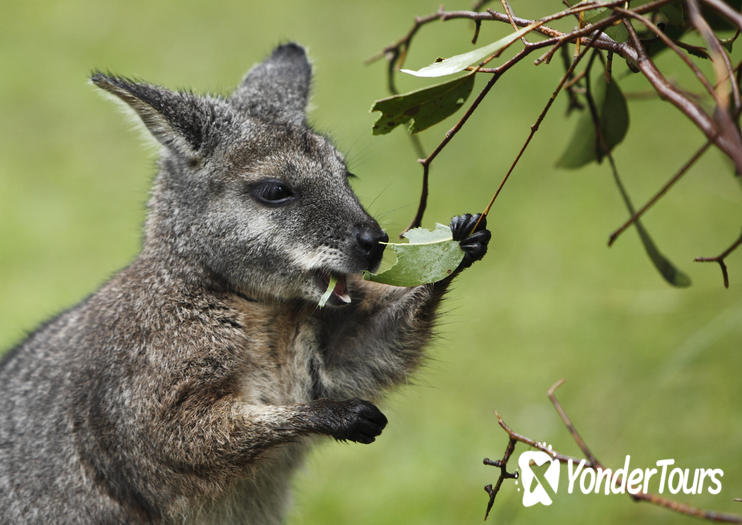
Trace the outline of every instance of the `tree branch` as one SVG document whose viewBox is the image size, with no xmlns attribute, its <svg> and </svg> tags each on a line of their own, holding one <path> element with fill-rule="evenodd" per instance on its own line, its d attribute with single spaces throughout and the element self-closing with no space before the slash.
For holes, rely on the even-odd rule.
<svg viewBox="0 0 742 525">
<path fill-rule="evenodd" d="M 711 145 L 711 141 L 707 141 L 662 187 L 648 202 L 637 211 L 622 225 L 610 235 L 608 243 L 609 247 L 613 245 L 618 236 L 634 223 L 669 190 L 705 152 Z"/>
<path fill-rule="evenodd" d="M 644 16 L 622 8 L 615 8 L 616 12 L 623 14 L 628 17 L 636 19 L 646 26 L 660 38 L 670 49 L 674 51 L 685 64 L 692 70 L 694 74 L 712 97 L 716 97 L 716 92 L 714 88 L 696 65 L 691 60 L 686 53 L 682 51 L 678 45 L 674 42 L 648 18 Z"/>
<path fill-rule="evenodd" d="M 742 14 L 736 11 L 730 6 L 726 3 L 721 0 L 702 0 L 705 4 L 711 7 L 719 12 L 726 17 L 735 24 L 737 25 L 740 30 L 742 30 Z"/>
<path fill-rule="evenodd" d="M 727 269 L 725 262 L 725 258 L 730 254 L 738 247 L 742 244 L 742 233 L 739 238 L 734 242 L 723 252 L 719 255 L 715 257 L 698 257 L 693 260 L 696 262 L 717 262 L 720 266 L 722 273 L 723 280 L 725 288 L 729 289 L 729 281 Z"/>
<path fill-rule="evenodd" d="M 499 67 L 494 69 L 492 76 L 485 86 L 480 92 L 462 117 L 447 131 L 442 140 L 431 152 L 427 157 L 418 160 L 423 168 L 423 179 L 427 185 L 431 163 L 460 130 L 466 122 L 471 116 L 503 73 L 531 52 L 535 48 L 527 46 L 517 54 Z M 416 214 L 408 227 L 399 235 L 401 236 L 411 229 L 420 226 L 425 209 L 425 204 L 427 200 L 427 192 L 425 198 L 420 200 L 420 205 Z"/>
<path fill-rule="evenodd" d="M 468 66 L 467 70 L 492 76 L 461 118 L 448 130 L 434 149 L 425 157 L 418 137 L 412 136 L 422 169 L 422 186 L 417 211 L 406 231 L 421 224 L 429 195 L 429 178 L 432 163 L 464 126 L 486 97 L 502 74 L 521 61 L 536 49 L 547 48 L 545 54 L 536 60 L 536 64 L 548 62 L 555 52 L 567 44 L 584 45 L 621 56 L 631 68 L 640 72 L 646 77 L 659 97 L 674 104 L 709 140 L 639 211 L 630 211 L 631 217 L 609 237 L 609 246 L 626 229 L 640 218 L 670 187 L 674 185 L 712 144 L 734 161 L 738 175 L 742 173 L 742 140 L 737 122 L 742 105 L 739 89 L 740 63 L 734 68 L 721 43 L 700 13 L 697 0 L 684 0 L 691 21 L 707 42 L 716 72 L 716 80 L 713 84 L 675 42 L 644 13 L 656 13 L 660 7 L 680 0 L 655 0 L 630 9 L 624 0 L 602 1 L 585 1 L 572 5 L 565 1 L 567 8 L 536 20 L 523 19 L 514 15 L 507 0 L 500 0 L 505 12 L 498 12 L 491 9 L 484 11 L 446 11 L 442 7 L 430 15 L 416 18 L 408 32 L 369 61 L 387 57 L 390 90 L 395 94 L 394 76 L 405 60 L 412 41 L 421 27 L 436 21 L 467 19 L 475 23 L 474 42 L 484 21 L 494 21 L 522 28 L 539 22 L 533 30 L 545 39 L 532 42 L 522 38 L 523 48 L 499 67 Z M 670 82 L 648 55 L 632 24 L 632 18 L 641 23 L 684 61 L 717 103 L 714 114 L 707 113 L 695 96 Z M 562 80 L 534 125 L 527 139 L 494 195 L 495 199 L 525 150 L 559 90 L 568 87 L 574 106 L 575 94 L 579 89 L 573 85 L 585 76 L 585 71 L 576 74 L 573 66 L 567 78 Z M 550 22 L 573 16 L 583 19 L 586 12 L 609 8 L 602 20 L 563 32 L 548 26 Z M 718 0 L 700 0 L 742 27 L 742 16 Z M 603 34 L 603 30 L 622 22 L 629 34 L 629 42 L 618 42 Z M 474 7 L 481 10 L 487 2 L 480 0 Z M 736 111 L 730 111 L 730 94 Z M 484 212 L 491 210 L 493 199 Z"/>
<path fill-rule="evenodd" d="M 487 515 L 491 509 L 504 481 L 508 479 L 518 479 L 518 471 L 511 473 L 507 471 L 508 463 L 513 454 L 517 444 L 521 443 L 544 452 L 561 463 L 580 463 L 580 459 L 562 454 L 547 446 L 542 442 L 538 442 L 516 432 L 507 425 L 499 414 L 495 412 L 499 425 L 507 434 L 509 438 L 507 446 L 502 458 L 498 460 L 485 459 L 484 464 L 500 468 L 500 474 L 494 488 L 490 484 L 484 488 L 489 497 L 487 505 Z M 640 491 L 635 494 L 628 493 L 629 497 L 638 502 L 646 502 L 687 516 L 694 517 L 714 522 L 735 523 L 742 523 L 742 516 L 698 508 L 651 493 Z M 606 467 L 599 463 L 577 431 L 575 427 L 553 392 L 565 382 L 562 378 L 548 390 L 548 397 L 568 431 L 585 456 L 586 460 L 584 467 L 598 472 L 606 470 Z M 622 477 L 618 475 L 612 483 L 622 484 Z"/>
<path fill-rule="evenodd" d="M 630 21 L 624 18 L 623 23 L 629 33 L 636 56 L 636 63 L 638 68 L 642 72 L 662 98 L 668 100 L 680 110 L 721 150 L 734 161 L 737 171 L 742 173 L 742 150 L 736 140 L 731 140 L 720 133 L 713 119 L 706 114 L 700 107 L 671 85 L 657 68 L 653 61 L 649 59 L 639 38 Z"/>
<path fill-rule="evenodd" d="M 502 189 L 537 131 L 560 91 L 571 76 L 579 63 L 586 54 L 591 48 L 592 43 L 596 41 L 597 37 L 588 43 L 579 55 L 574 59 L 569 67 L 564 74 L 531 128 L 526 140 L 510 166 L 497 189 L 475 225 L 471 230 L 475 232 L 479 224 L 487 215 Z"/>
</svg>

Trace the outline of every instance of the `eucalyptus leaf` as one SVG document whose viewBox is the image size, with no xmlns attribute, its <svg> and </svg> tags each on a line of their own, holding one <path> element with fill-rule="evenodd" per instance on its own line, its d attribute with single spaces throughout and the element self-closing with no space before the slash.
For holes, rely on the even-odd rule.
<svg viewBox="0 0 742 525">
<path fill-rule="evenodd" d="M 364 279 L 397 286 L 413 286 L 440 281 L 451 274 L 459 265 L 464 257 L 464 253 L 458 242 L 453 240 L 451 231 L 448 226 L 437 224 L 433 231 L 420 228 L 416 228 L 405 233 L 404 237 L 408 239 L 409 243 L 388 243 L 388 246 L 396 257 L 396 263 L 387 270 L 381 273 L 375 274 L 364 272 Z"/>
<path fill-rule="evenodd" d="M 629 122 L 628 108 L 625 97 L 615 81 L 607 82 L 604 74 L 600 73 L 596 81 L 592 83 L 594 87 L 592 94 L 598 116 L 601 132 L 609 152 L 623 140 L 628 130 Z M 576 169 L 596 160 L 601 162 L 605 154 L 596 134 L 594 123 L 589 108 L 585 108 L 580 115 L 574 132 L 563 154 L 556 164 L 557 168 Z"/>
<path fill-rule="evenodd" d="M 329 281 L 328 287 L 324 293 L 321 297 L 318 303 L 319 308 L 323 308 L 331 296 L 334 289 L 337 283 L 337 278 L 331 275 Z"/>
<path fill-rule="evenodd" d="M 662 254 L 638 218 L 634 223 L 638 234 L 646 252 L 655 267 L 666 281 L 670 284 L 677 287 L 686 287 L 690 286 L 691 282 L 690 278 L 680 270 L 668 259 Z M 630 215 L 634 216 L 635 210 L 630 198 L 619 176 L 617 171 L 613 171 L 614 179 L 624 202 Z"/>
<path fill-rule="evenodd" d="M 410 128 L 411 133 L 417 133 L 439 122 L 457 111 L 464 103 L 471 92 L 474 82 L 474 74 L 467 75 L 444 83 L 431 86 L 415 91 L 386 98 L 376 101 L 370 111 L 380 111 L 382 114 L 375 123 L 372 130 L 373 135 L 387 134 L 397 126 L 412 121 Z"/>
<path fill-rule="evenodd" d="M 637 220 L 635 224 L 638 233 L 647 254 L 656 268 L 667 282 L 676 287 L 687 287 L 691 285 L 691 280 L 685 273 L 680 270 L 668 259 L 659 250 L 641 223 Z"/>
<path fill-rule="evenodd" d="M 501 39 L 487 45 L 468 52 L 437 61 L 430 65 L 417 70 L 402 69 L 401 71 L 408 74 L 420 77 L 436 77 L 450 75 L 464 70 L 469 66 L 482 61 L 486 58 L 500 52 L 536 27 L 540 25 L 540 22 L 536 22 L 525 27 Z"/>
</svg>

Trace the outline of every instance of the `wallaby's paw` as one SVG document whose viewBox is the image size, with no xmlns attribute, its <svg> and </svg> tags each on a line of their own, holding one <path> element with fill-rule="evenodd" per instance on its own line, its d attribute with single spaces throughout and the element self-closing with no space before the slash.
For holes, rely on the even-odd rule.
<svg viewBox="0 0 742 525">
<path fill-rule="evenodd" d="M 479 219 L 481 214 L 473 214 L 466 214 L 453 217 L 450 223 L 450 227 L 453 239 L 459 242 L 462 249 L 465 253 L 464 257 L 458 269 L 468 268 L 472 263 L 481 259 L 486 254 L 489 241 L 491 237 L 490 231 L 486 229 L 486 215 L 482 220 L 477 227 L 476 232 L 469 234 Z"/>
<path fill-rule="evenodd" d="M 340 440 L 347 440 L 367 444 L 372 443 L 375 439 L 383 430 L 387 423 L 387 419 L 381 411 L 370 402 L 358 399 L 353 399 L 347 401 L 339 402 L 337 408 L 337 426 L 332 433 L 333 437 Z"/>
</svg>

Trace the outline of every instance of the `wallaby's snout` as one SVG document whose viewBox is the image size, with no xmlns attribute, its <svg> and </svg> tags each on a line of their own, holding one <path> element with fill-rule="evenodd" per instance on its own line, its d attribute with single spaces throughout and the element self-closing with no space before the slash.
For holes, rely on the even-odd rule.
<svg viewBox="0 0 742 525">
<path fill-rule="evenodd" d="M 381 260 L 386 245 L 381 243 L 387 243 L 389 239 L 387 233 L 381 229 L 379 225 L 374 222 L 373 224 L 363 224 L 355 227 L 354 231 L 356 242 L 356 248 L 367 263 L 367 269 L 371 271 L 376 270 Z"/>
</svg>

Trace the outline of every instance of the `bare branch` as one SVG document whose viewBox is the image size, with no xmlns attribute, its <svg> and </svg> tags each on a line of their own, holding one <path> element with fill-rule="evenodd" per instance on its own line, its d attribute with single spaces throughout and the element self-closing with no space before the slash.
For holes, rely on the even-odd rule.
<svg viewBox="0 0 742 525">
<path fill-rule="evenodd" d="M 729 19 L 731 21 L 738 26 L 738 28 L 742 30 L 742 14 L 736 11 L 730 6 L 726 3 L 721 0 L 702 0 L 705 4 L 713 8 Z"/>
<path fill-rule="evenodd" d="M 510 21 L 511 25 L 516 32 L 518 27 L 513 20 L 513 14 L 512 9 L 509 4 L 507 0 L 500 0 L 503 7 Z M 521 41 L 525 46 L 529 45 L 525 38 L 525 36 L 521 36 Z"/>
<path fill-rule="evenodd" d="M 708 115 L 694 102 L 674 87 L 657 68 L 653 61 L 649 59 L 639 38 L 629 19 L 623 19 L 623 23 L 629 33 L 636 56 L 636 65 L 662 97 L 673 104 L 681 111 L 721 150 L 734 161 L 738 172 L 742 172 L 742 150 L 739 146 L 738 141 L 739 136 L 732 140 L 728 137 L 720 133 L 713 119 Z M 621 53 L 625 59 L 629 56 Z"/>
<path fill-rule="evenodd" d="M 425 157 L 418 137 L 413 137 L 413 142 L 423 169 L 421 193 L 417 211 L 408 229 L 420 225 L 428 200 L 430 168 L 434 160 L 464 126 L 502 74 L 537 49 L 546 48 L 546 53 L 535 62 L 548 62 L 555 52 L 570 44 L 587 44 L 594 49 L 609 51 L 609 58 L 606 70 L 610 69 L 612 53 L 621 56 L 632 69 L 637 69 L 648 79 L 658 96 L 674 105 L 707 137 L 708 141 L 638 212 L 630 208 L 631 217 L 609 238 L 609 246 L 626 229 L 640 218 L 670 187 L 674 185 L 712 144 L 734 161 L 738 175 L 742 173 L 742 140 L 737 123 L 742 105 L 739 90 L 740 63 L 733 68 L 729 56 L 700 13 L 697 0 L 685 0 L 690 17 L 710 48 L 708 54 L 714 63 L 717 78 L 713 84 L 682 50 L 690 48 L 692 53 L 699 54 L 698 48 L 673 41 L 644 13 L 652 13 L 664 5 L 679 0 L 655 0 L 630 9 L 626 0 L 601 1 L 583 1 L 573 5 L 563 0 L 567 8 L 536 20 L 530 20 L 514 16 L 508 0 L 500 0 L 504 13 L 491 10 L 479 11 L 488 1 L 479 0 L 472 11 L 446 11 L 442 7 L 430 15 L 415 18 L 413 25 L 404 36 L 385 48 L 374 59 L 384 56 L 388 61 L 389 88 L 395 93 L 394 76 L 404 61 L 413 39 L 422 26 L 437 21 L 468 19 L 475 23 L 474 42 L 478 37 L 481 24 L 486 21 L 506 23 L 514 27 L 523 27 L 541 23 L 532 30 L 546 38 L 531 43 L 522 37 L 523 49 L 499 67 L 482 67 L 491 57 L 478 65 L 465 69 L 492 76 L 463 116 L 445 134 L 437 146 Z M 640 22 L 681 58 L 716 101 L 716 111 L 711 115 L 702 108 L 703 101 L 695 94 L 673 84 L 659 69 L 647 53 L 632 24 L 631 19 Z M 583 90 L 575 84 L 586 77 L 586 72 L 575 73 L 573 61 L 567 61 L 568 76 L 562 80 L 550 99 L 485 211 L 487 213 L 522 155 L 559 90 L 567 89 L 571 99 L 570 108 L 580 104 L 575 95 Z M 574 30 L 564 32 L 549 27 L 548 23 L 567 17 L 577 16 L 581 20 L 584 13 L 605 8 L 611 9 L 606 16 L 594 23 L 584 25 L 580 23 Z M 618 42 L 603 34 L 603 30 L 622 22 L 629 33 L 629 42 Z M 700 0 L 737 24 L 740 16 L 717 0 Z M 730 110 L 730 94 L 734 99 L 734 116 Z"/>
<path fill-rule="evenodd" d="M 602 465 L 589 448 L 578 432 L 576 428 L 567 415 L 556 398 L 554 393 L 565 381 L 564 377 L 547 390 L 547 394 L 554 407 L 562 420 L 565 426 L 572 436 L 575 442 L 583 453 L 590 464 L 595 468 L 600 467 L 602 468 Z"/>
<path fill-rule="evenodd" d="M 711 141 L 707 141 L 662 187 L 648 202 L 637 211 L 622 225 L 609 236 L 608 246 L 612 246 L 618 236 L 634 223 L 669 190 L 705 152 L 711 145 Z"/>
<path fill-rule="evenodd" d="M 728 100 L 729 95 L 729 91 L 731 91 L 735 101 L 735 108 L 739 107 L 740 103 L 740 96 L 733 69 L 730 58 L 716 35 L 701 14 L 700 9 L 696 0 L 686 0 L 691 20 L 696 28 L 703 37 L 709 47 L 710 55 L 716 71 L 717 79 L 716 85 L 718 90 L 722 90 L 718 98 L 723 98 Z M 721 105 L 728 111 L 728 102 L 724 101 Z"/>
<path fill-rule="evenodd" d="M 439 11 L 433 14 L 422 17 L 416 17 L 412 28 L 402 37 L 394 43 L 385 47 L 381 52 L 365 61 L 366 65 L 372 63 L 396 51 L 399 56 L 399 49 L 408 48 L 414 36 L 421 27 L 429 23 L 440 19 L 443 12 L 442 7 Z"/>
<path fill-rule="evenodd" d="M 495 466 L 500 469 L 500 475 L 494 487 L 488 484 L 485 490 L 489 496 L 487 507 L 488 515 L 505 479 L 517 479 L 518 472 L 510 473 L 506 469 L 518 442 L 545 452 L 561 463 L 580 463 L 580 459 L 562 454 L 548 447 L 543 444 L 516 432 L 507 425 L 499 414 L 495 412 L 499 425 L 507 434 L 509 438 L 505 452 L 500 460 L 485 459 L 483 464 Z M 638 502 L 646 502 L 687 516 L 694 517 L 714 522 L 733 523 L 742 523 L 742 516 L 697 508 L 656 494 L 639 491 L 635 494 L 628 493 L 629 497 Z M 575 441 L 586 456 L 587 461 L 583 466 L 599 472 L 607 469 L 596 460 L 593 454 L 579 435 L 570 419 L 554 394 L 555 390 L 565 382 L 561 379 L 549 389 L 548 396 L 557 412 Z M 622 477 L 618 476 L 614 482 L 621 484 Z"/>
<path fill-rule="evenodd" d="M 517 473 L 509 473 L 507 470 L 507 463 L 514 450 L 517 440 L 511 437 L 501 460 L 490 460 L 489 458 L 485 458 L 482 462 L 486 465 L 494 466 L 500 468 L 500 474 L 494 488 L 490 485 L 485 486 L 485 491 L 489 494 L 490 498 L 488 502 L 484 518 L 486 520 L 494 503 L 495 498 L 501 487 L 502 483 L 505 479 L 517 479 Z M 501 422 L 500 416 L 496 412 L 496 416 L 499 422 Z"/>
<path fill-rule="evenodd" d="M 493 75 L 485 86 L 480 92 L 460 120 L 456 122 L 453 127 L 448 130 L 442 140 L 426 158 L 417 160 L 423 167 L 423 176 L 424 180 L 428 179 L 430 166 L 433 161 L 442 150 L 453 138 L 460 130 L 466 122 L 471 116 L 503 73 L 530 53 L 535 48 L 529 45 L 509 60 L 497 68 L 493 69 Z M 403 233 L 411 229 L 420 225 L 425 210 L 425 206 L 421 206 L 410 224 Z"/>
<path fill-rule="evenodd" d="M 727 269 L 725 262 L 725 258 L 730 254 L 738 247 L 742 244 L 742 233 L 739 238 L 733 243 L 726 250 L 716 257 L 698 257 L 693 260 L 697 262 L 715 262 L 719 264 L 721 269 L 725 288 L 729 289 L 729 281 Z"/>
<path fill-rule="evenodd" d="M 520 150 L 516 156 L 497 189 L 472 230 L 475 231 L 481 221 L 486 217 L 508 179 L 534 136 L 552 105 L 558 94 L 570 77 L 581 60 L 590 49 L 592 42 L 596 41 L 597 37 L 591 41 L 575 59 L 566 71 L 533 125 L 531 126 L 529 134 Z"/>
<path fill-rule="evenodd" d="M 615 8 L 615 11 L 625 15 L 625 16 L 636 19 L 649 28 L 653 32 L 672 50 L 677 54 L 680 58 L 693 72 L 711 96 L 715 97 L 716 93 L 715 89 L 709 82 L 698 67 L 690 59 L 685 52 L 680 49 L 679 45 L 674 42 L 648 18 L 644 16 L 622 8 Z"/>
</svg>

